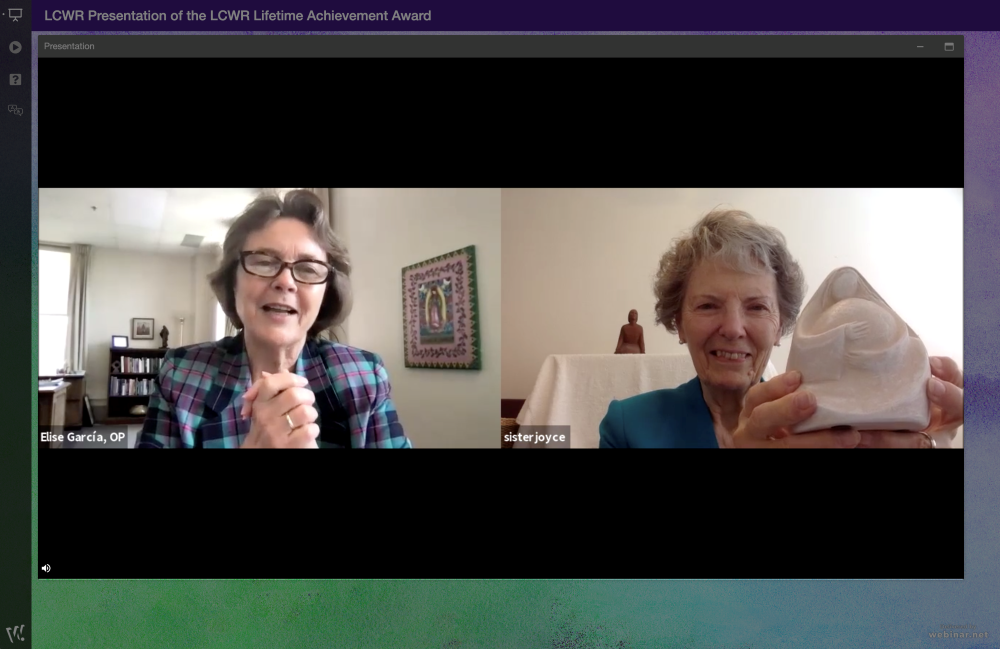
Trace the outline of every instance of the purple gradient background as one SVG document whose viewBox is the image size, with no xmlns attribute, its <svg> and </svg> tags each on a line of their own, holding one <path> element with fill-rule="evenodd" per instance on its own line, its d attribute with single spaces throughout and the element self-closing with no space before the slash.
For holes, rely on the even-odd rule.
<svg viewBox="0 0 1000 649">
<path fill-rule="evenodd" d="M 130 647 L 206 646 L 273 647 L 309 646 L 474 648 L 599 647 L 843 647 L 851 649 L 897 647 L 1000 648 L 1000 517 L 998 511 L 1000 476 L 1000 349 L 996 343 L 1000 319 L 1000 216 L 996 207 L 1000 185 L 1000 34 L 969 32 L 965 35 L 965 322 L 966 404 L 965 439 L 966 485 L 965 511 L 927 511 L 926 525 L 965 526 L 965 579 L 961 581 L 657 581 L 271 582 L 35 582 L 33 638 L 40 646 L 121 646 L 125 635 Z M 974 625 L 990 639 L 929 639 L 943 624 Z M 934 487 L 934 475 L 921 485 L 901 485 L 897 493 L 872 495 L 891 507 L 897 498 L 916 498 Z M 855 545 L 842 550 L 870 562 L 894 549 L 866 543 L 863 528 Z M 33 94 L 33 182 L 37 188 L 37 94 Z M 806 536 L 774 539 L 775 553 L 807 543 Z M 801 33 L 957 34 L 953 32 L 794 32 Z M 34 192 L 32 219 L 37 250 L 38 191 Z M 33 42 L 33 93 L 37 93 L 37 38 Z M 276 615 L 270 603 L 279 601 L 296 615 Z M 942 550 L 926 546 L 926 561 L 936 561 Z M 246 32 L 254 34 L 299 34 L 336 32 Z M 940 258 L 927 263 L 952 264 L 956 260 Z M 263 592 L 280 594 L 270 600 L 260 599 Z M 927 295 L 928 308 L 934 309 L 934 295 Z M 717 34 L 722 32 L 641 32 Z M 37 464 L 32 479 L 37 494 Z M 174 32 L 192 34 L 233 32 Z"/>
</svg>

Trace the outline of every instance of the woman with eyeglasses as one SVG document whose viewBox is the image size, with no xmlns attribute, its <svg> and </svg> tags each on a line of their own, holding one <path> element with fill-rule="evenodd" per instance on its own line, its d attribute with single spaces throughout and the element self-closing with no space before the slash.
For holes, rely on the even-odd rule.
<svg viewBox="0 0 1000 649">
<path fill-rule="evenodd" d="M 137 448 L 411 448 L 392 403 L 387 372 L 379 355 L 324 339 L 321 333 L 345 320 L 352 305 L 348 252 L 331 230 L 320 199 L 310 191 L 295 190 L 281 198 L 270 196 L 257 199 L 233 222 L 224 241 L 221 265 L 208 279 L 226 315 L 238 331 L 236 336 L 167 351 L 149 407 Z"/>
</svg>

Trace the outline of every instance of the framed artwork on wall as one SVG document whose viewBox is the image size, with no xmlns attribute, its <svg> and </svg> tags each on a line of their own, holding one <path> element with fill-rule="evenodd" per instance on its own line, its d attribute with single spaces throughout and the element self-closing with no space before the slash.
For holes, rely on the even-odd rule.
<svg viewBox="0 0 1000 649">
<path fill-rule="evenodd" d="M 481 348 L 475 246 L 470 246 L 403 268 L 402 275 L 404 345 L 404 365 L 410 368 L 481 370 Z"/>
<path fill-rule="evenodd" d="M 150 318 L 132 318 L 132 332 L 131 336 L 133 340 L 152 340 L 154 337 L 154 319 Z"/>
</svg>

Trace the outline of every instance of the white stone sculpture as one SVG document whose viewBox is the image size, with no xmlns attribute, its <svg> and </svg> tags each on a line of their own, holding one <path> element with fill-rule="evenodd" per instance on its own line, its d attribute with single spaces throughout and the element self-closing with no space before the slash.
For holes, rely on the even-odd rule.
<svg viewBox="0 0 1000 649">
<path fill-rule="evenodd" d="M 930 407 L 926 392 L 930 372 L 929 357 L 923 342 L 873 289 L 855 269 L 846 267 L 832 271 L 803 310 L 794 331 L 786 371 L 798 370 L 803 376 L 802 390 L 808 390 L 816 396 L 817 409 L 814 415 L 794 428 L 794 434 L 842 426 L 863 430 L 918 431 L 930 425 Z"/>
</svg>

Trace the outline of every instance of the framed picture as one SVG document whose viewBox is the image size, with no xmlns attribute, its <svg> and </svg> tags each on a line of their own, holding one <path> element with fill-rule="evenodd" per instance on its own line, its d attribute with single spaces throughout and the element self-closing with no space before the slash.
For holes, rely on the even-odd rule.
<svg viewBox="0 0 1000 649">
<path fill-rule="evenodd" d="M 405 367 L 416 368 L 480 370 L 481 366 L 481 348 L 475 246 L 464 248 L 402 269 L 404 360 Z"/>
<path fill-rule="evenodd" d="M 128 348 L 128 340 L 129 340 L 127 336 L 113 335 L 111 344 L 112 348 Z"/>
<path fill-rule="evenodd" d="M 154 319 L 150 318 L 132 318 L 132 339 L 137 340 L 152 340 L 154 337 Z"/>
</svg>

